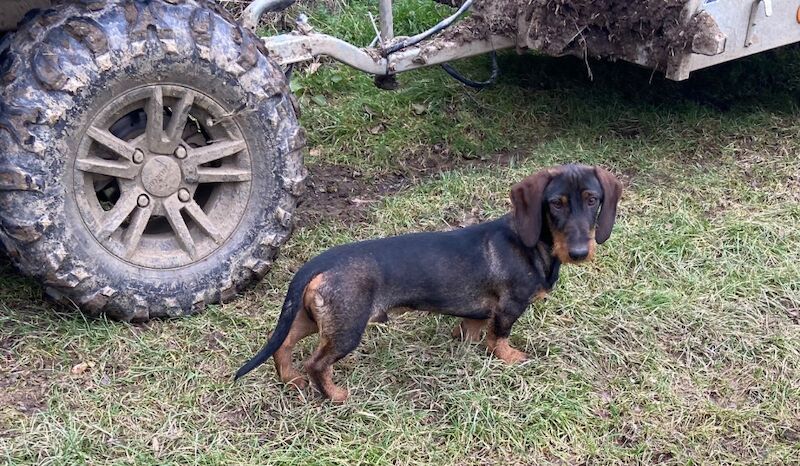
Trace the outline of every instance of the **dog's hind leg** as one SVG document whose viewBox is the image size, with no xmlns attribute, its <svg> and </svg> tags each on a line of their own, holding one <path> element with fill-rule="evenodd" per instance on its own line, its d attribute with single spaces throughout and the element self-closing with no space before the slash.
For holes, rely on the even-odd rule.
<svg viewBox="0 0 800 466">
<path fill-rule="evenodd" d="M 332 365 L 357 347 L 368 323 L 373 306 L 372 299 L 368 294 L 350 293 L 350 290 L 354 289 L 353 280 L 359 277 L 352 275 L 343 277 L 331 273 L 332 277 L 323 277 L 313 290 L 313 294 L 308 294 L 311 313 L 319 328 L 320 336 L 319 346 L 304 364 L 309 377 L 323 395 L 335 402 L 344 402 L 348 396 L 348 391 L 332 382 Z"/>
<path fill-rule="evenodd" d="M 475 343 L 480 342 L 482 336 L 482 332 L 488 323 L 488 319 L 475 319 L 463 318 L 459 324 L 454 327 L 451 333 L 454 338 L 459 339 L 463 341 Z"/>
<path fill-rule="evenodd" d="M 310 319 L 305 309 L 301 309 L 297 314 L 287 337 L 278 350 L 274 353 L 273 357 L 277 372 L 280 378 L 284 383 L 293 385 L 300 389 L 307 387 L 307 381 L 303 376 L 293 365 L 293 350 L 296 343 L 307 336 L 317 332 L 318 328 L 315 322 Z"/>
<path fill-rule="evenodd" d="M 333 382 L 332 373 L 332 365 L 357 347 L 366 326 L 367 319 L 339 323 L 344 325 L 331 328 L 322 327 L 319 346 L 305 364 L 306 369 L 310 378 L 324 395 L 335 402 L 344 402 L 349 395 L 348 390 L 338 386 Z"/>
<path fill-rule="evenodd" d="M 279 377 L 284 383 L 293 385 L 301 389 L 307 387 L 307 381 L 297 369 L 292 365 L 292 355 L 294 347 L 301 339 L 318 331 L 318 325 L 309 316 L 308 312 L 313 312 L 316 306 L 317 290 L 324 282 L 324 274 L 318 274 L 311 279 L 304 289 L 302 300 L 302 307 L 297 314 L 293 322 L 289 333 L 283 343 L 273 356 L 274 361 Z"/>
</svg>

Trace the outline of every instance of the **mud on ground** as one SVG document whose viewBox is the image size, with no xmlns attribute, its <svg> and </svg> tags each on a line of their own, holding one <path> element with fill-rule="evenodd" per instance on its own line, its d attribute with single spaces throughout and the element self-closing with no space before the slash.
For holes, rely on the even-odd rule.
<svg viewBox="0 0 800 466">
<path fill-rule="evenodd" d="M 306 180 L 306 191 L 297 208 L 296 227 L 303 228 L 334 220 L 349 225 L 369 220 L 369 211 L 386 196 L 396 194 L 427 179 L 437 176 L 443 172 L 455 169 L 506 166 L 513 161 L 523 160 L 527 153 L 504 153 L 494 154 L 483 159 L 464 159 L 450 154 L 445 146 L 437 144 L 428 152 L 417 154 L 408 154 L 398 161 L 395 169 L 381 173 L 364 173 L 350 166 L 325 163 L 308 165 L 309 175 Z M 456 225 L 460 227 L 464 219 L 453 219 Z"/>
</svg>

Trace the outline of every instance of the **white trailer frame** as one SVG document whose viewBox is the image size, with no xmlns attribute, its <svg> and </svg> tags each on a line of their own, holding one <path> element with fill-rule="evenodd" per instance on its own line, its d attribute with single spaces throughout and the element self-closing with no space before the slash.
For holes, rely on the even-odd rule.
<svg viewBox="0 0 800 466">
<path fill-rule="evenodd" d="M 469 8 L 474 0 L 466 0 L 457 12 L 431 29 L 411 38 L 400 40 L 393 37 L 392 0 L 379 0 L 380 30 L 371 46 L 361 48 L 332 36 L 315 32 L 301 14 L 297 29 L 290 33 L 262 38 L 272 57 L 284 65 L 310 60 L 318 56 L 328 56 L 359 70 L 378 76 L 385 76 L 517 46 L 515 37 L 494 36 L 468 42 L 449 41 L 436 36 L 444 23 L 451 24 Z M 687 22 L 700 13 L 711 16 L 715 26 L 692 38 L 691 50 L 670 58 L 664 71 L 667 78 L 674 80 L 686 80 L 693 71 L 800 41 L 800 4 L 783 0 L 689 0 L 682 19 Z M 294 0 L 255 0 L 245 11 L 244 24 L 254 30 L 263 12 L 281 10 L 292 4 Z M 630 60 L 646 67 L 652 66 L 652 61 L 645 54 Z"/>
</svg>

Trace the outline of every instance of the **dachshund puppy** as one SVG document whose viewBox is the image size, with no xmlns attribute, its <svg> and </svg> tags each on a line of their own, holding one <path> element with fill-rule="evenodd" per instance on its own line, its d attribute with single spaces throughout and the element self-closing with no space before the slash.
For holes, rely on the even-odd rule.
<svg viewBox="0 0 800 466">
<path fill-rule="evenodd" d="M 333 383 L 332 365 L 357 347 L 369 321 L 386 321 L 388 311 L 408 309 L 437 312 L 462 318 L 452 335 L 479 342 L 482 330 L 486 329 L 486 348 L 506 363 L 524 362 L 527 355 L 509 345 L 508 339 L 513 325 L 534 298 L 543 296 L 555 285 L 561 263 L 578 263 L 592 259 L 597 244 L 605 242 L 610 236 L 622 190 L 622 184 L 604 168 L 579 165 L 568 165 L 539 171 L 511 188 L 512 212 L 498 219 L 454 231 L 416 233 L 337 246 L 308 261 L 293 277 L 275 329 L 265 346 L 235 374 L 237 380 L 272 356 L 281 381 L 303 388 L 308 383 L 292 363 L 292 352 L 297 341 L 319 331 L 319 345 L 305 364 L 307 374 L 319 390 L 333 401 L 340 402 L 347 398 L 349 392 Z"/>
</svg>

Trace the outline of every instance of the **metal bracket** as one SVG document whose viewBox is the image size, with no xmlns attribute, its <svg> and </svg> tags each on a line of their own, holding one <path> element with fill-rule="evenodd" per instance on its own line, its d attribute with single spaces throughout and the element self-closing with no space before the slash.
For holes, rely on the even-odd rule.
<svg viewBox="0 0 800 466">
<path fill-rule="evenodd" d="M 377 49 L 362 49 L 340 39 L 324 34 L 309 31 L 305 33 L 297 32 L 275 36 L 268 36 L 262 38 L 271 57 L 282 65 L 306 61 L 318 56 L 328 56 L 356 69 L 375 75 L 388 75 L 443 63 L 457 59 L 484 54 L 492 51 L 515 47 L 516 43 L 513 38 L 502 36 L 491 36 L 483 40 L 477 40 L 467 43 L 458 43 L 452 40 L 439 40 L 434 44 L 423 43 L 392 54 L 388 57 L 381 57 Z"/>
<path fill-rule="evenodd" d="M 760 4 L 763 2 L 765 10 L 765 16 L 770 17 L 773 13 L 772 0 L 755 0 L 751 8 L 745 40 L 744 47 L 748 47 L 753 44 L 753 35 L 756 24 L 756 18 Z"/>
</svg>

